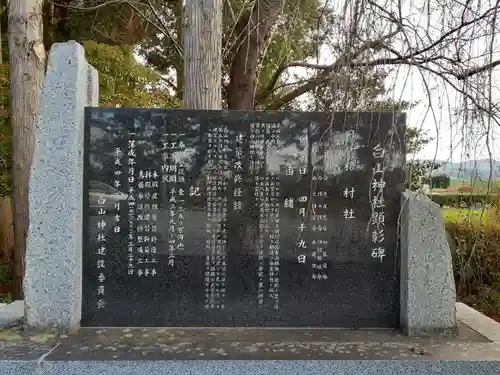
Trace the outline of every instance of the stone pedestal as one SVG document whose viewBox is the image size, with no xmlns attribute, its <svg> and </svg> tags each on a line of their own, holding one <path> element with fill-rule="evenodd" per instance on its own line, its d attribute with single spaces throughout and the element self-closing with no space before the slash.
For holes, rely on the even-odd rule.
<svg viewBox="0 0 500 375">
<path fill-rule="evenodd" d="M 440 207 L 425 195 L 408 191 L 403 196 L 400 228 L 401 260 L 401 326 L 404 332 L 411 336 L 420 335 L 429 332 L 440 332 L 444 334 L 454 334 L 456 327 L 456 294 L 453 273 L 452 258 L 446 235 L 443 216 Z"/>
<path fill-rule="evenodd" d="M 30 224 L 28 237 L 26 259 L 26 270 L 24 284 L 26 321 L 28 328 L 39 329 L 56 328 L 62 330 L 73 330 L 79 328 L 81 313 L 82 289 L 81 285 L 82 271 L 82 239 L 84 106 L 98 106 L 98 72 L 86 62 L 83 46 L 75 42 L 53 44 L 50 54 L 41 100 L 41 113 L 35 137 L 35 148 L 29 186 Z"/>
</svg>

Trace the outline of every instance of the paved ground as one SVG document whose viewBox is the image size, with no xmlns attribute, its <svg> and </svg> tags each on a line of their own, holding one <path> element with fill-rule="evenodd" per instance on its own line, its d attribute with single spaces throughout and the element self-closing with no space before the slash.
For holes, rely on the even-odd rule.
<svg viewBox="0 0 500 375">
<path fill-rule="evenodd" d="M 94 329 L 86 328 L 73 335 L 41 334 L 26 334 L 19 325 L 14 325 L 0 334 L 0 360 L 22 360 L 36 359 L 44 353 L 48 354 L 44 359 L 48 361 L 72 360 L 74 361 L 137 360 L 248 359 L 288 360 L 307 359 L 462 359 L 500 359 L 500 343 L 495 343 L 460 323 L 458 337 L 447 337 L 433 334 L 426 337 L 410 338 L 394 330 L 293 329 L 210 329 L 118 328 Z"/>
<path fill-rule="evenodd" d="M 458 334 L 452 337 L 433 334 L 416 338 L 407 337 L 398 331 L 385 329 L 363 330 L 337 329 L 262 329 L 108 328 L 85 328 L 74 334 L 66 335 L 47 332 L 38 334 L 25 332 L 22 327 L 22 320 L 18 320 L 5 329 L 0 330 L 0 375 L 86 375 L 90 374 L 111 375 L 139 375 L 155 373 L 169 375 L 225 375 L 229 374 L 250 375 L 315 375 L 323 373 L 349 375 L 409 374 L 430 375 L 469 375 L 473 373 L 484 375 L 497 375 L 500 364 L 500 344 L 497 340 L 500 324 L 492 321 L 464 305 L 457 303 Z"/>
</svg>

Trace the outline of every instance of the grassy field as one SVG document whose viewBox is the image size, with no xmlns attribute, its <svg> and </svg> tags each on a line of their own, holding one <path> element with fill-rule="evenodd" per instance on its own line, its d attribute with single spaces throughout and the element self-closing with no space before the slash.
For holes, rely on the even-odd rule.
<svg viewBox="0 0 500 375">
<path fill-rule="evenodd" d="M 443 208 L 443 215 L 446 222 L 455 223 L 463 222 L 468 221 L 474 224 L 493 224 L 498 220 L 496 216 L 496 212 L 495 208 L 487 209 L 482 210 L 482 209 L 477 210 L 465 208 L 464 209 L 458 208 Z"/>
</svg>

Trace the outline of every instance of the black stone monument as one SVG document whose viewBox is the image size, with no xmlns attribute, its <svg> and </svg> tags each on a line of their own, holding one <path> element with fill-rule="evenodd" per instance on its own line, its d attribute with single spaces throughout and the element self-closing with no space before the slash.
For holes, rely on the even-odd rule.
<svg viewBox="0 0 500 375">
<path fill-rule="evenodd" d="M 330 113 L 87 108 L 85 124 L 83 283 L 82 326 L 251 327 L 397 327 L 399 323 L 399 267 L 397 223 L 405 177 L 405 114 L 379 113 Z"/>
</svg>

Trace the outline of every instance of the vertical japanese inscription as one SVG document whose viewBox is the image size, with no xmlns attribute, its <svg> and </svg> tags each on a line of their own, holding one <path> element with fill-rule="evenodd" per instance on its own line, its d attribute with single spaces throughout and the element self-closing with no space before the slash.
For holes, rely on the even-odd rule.
<svg viewBox="0 0 500 375">
<path fill-rule="evenodd" d="M 385 221 L 385 212 L 384 191 L 386 184 L 384 177 L 384 171 L 383 167 L 384 163 L 385 149 L 378 143 L 373 149 L 373 157 L 376 165 L 373 168 L 373 174 L 371 186 L 371 200 L 372 214 L 371 218 L 372 238 L 372 250 L 371 254 L 372 258 L 382 261 L 386 254 L 386 250 L 384 246 L 384 241 L 385 237 L 384 233 Z"/>
<path fill-rule="evenodd" d="M 265 255 L 264 251 L 265 245 L 265 232 L 267 225 L 267 214 L 265 210 L 265 204 L 266 196 L 265 192 L 266 178 L 266 162 L 265 157 L 266 153 L 265 132 L 265 125 L 260 123 L 250 123 L 250 170 L 253 175 L 255 187 L 254 192 L 254 204 L 259 208 L 258 225 L 256 229 L 258 233 L 257 248 L 258 261 L 257 278 L 257 297 L 258 305 L 262 307 L 264 305 L 265 283 L 264 277 L 265 263 Z"/>
<path fill-rule="evenodd" d="M 280 205 L 281 189 L 279 176 L 272 171 L 268 171 L 267 158 L 270 148 L 279 148 L 280 136 L 280 123 L 263 123 L 255 122 L 250 124 L 250 170 L 254 180 L 254 203 L 258 208 L 259 212 L 257 230 L 258 234 L 257 249 L 258 262 L 257 277 L 257 302 L 260 307 L 264 306 L 267 300 L 276 311 L 280 309 L 280 217 L 279 213 Z M 264 278 L 267 272 L 268 280 Z"/>
<path fill-rule="evenodd" d="M 259 123 L 250 123 L 250 136 L 251 142 L 250 149 L 251 161 L 250 159 L 251 168 L 254 174 L 255 184 L 254 196 L 255 204 L 259 207 L 258 232 L 259 233 L 257 246 L 258 256 L 258 273 L 257 271 L 258 283 L 257 298 L 259 306 L 263 307 L 264 301 L 264 293 L 265 289 L 264 284 L 265 283 L 264 276 L 265 263 L 264 258 L 264 232 L 266 229 L 267 219 L 264 205 L 265 204 L 265 131 L 264 125 Z"/>
<path fill-rule="evenodd" d="M 124 174 L 122 170 L 123 166 L 122 161 L 124 157 L 124 151 L 119 147 L 117 147 L 114 152 L 115 160 L 114 165 L 115 165 L 113 185 L 116 189 L 122 189 L 125 185 L 123 181 L 124 176 L 121 176 Z M 121 232 L 121 212 L 122 204 L 119 200 L 113 204 L 114 214 L 114 218 L 113 235 L 119 235 Z M 104 215 L 107 213 L 103 213 Z"/>
<path fill-rule="evenodd" d="M 233 211 L 241 212 L 243 208 L 243 175 L 244 171 L 243 166 L 243 148 L 244 136 L 242 132 L 238 132 L 236 135 L 236 145 L 235 149 L 234 156 L 233 179 Z"/>
<path fill-rule="evenodd" d="M 228 191 L 229 163 L 228 155 L 229 149 L 228 129 L 225 125 L 209 129 L 208 135 L 207 166 L 209 171 L 206 180 L 206 213 L 207 217 L 206 232 L 205 279 L 205 309 L 209 310 L 218 309 L 225 309 L 227 269 L 227 220 L 228 200 L 227 195 Z"/>
<path fill-rule="evenodd" d="M 325 169 L 325 152 L 328 146 L 326 141 L 323 136 L 317 143 L 315 158 L 313 166 L 312 183 L 311 209 L 310 223 L 309 223 L 313 237 L 311 242 L 312 270 L 312 280 L 328 280 L 328 254 L 327 250 L 328 246 L 328 200 L 327 175 Z"/>
<path fill-rule="evenodd" d="M 268 246 L 269 250 L 269 268 L 268 272 L 269 284 L 268 295 L 274 310 L 280 310 L 280 209 L 281 189 L 279 176 L 273 172 L 267 173 L 267 191 L 268 203 L 266 207 L 269 219 L 269 242 Z M 266 149 L 273 148 L 278 148 L 280 145 L 280 123 L 269 123 L 266 129 Z"/>
<path fill-rule="evenodd" d="M 136 271 L 135 246 L 136 248 L 136 213 L 135 190 L 136 147 L 135 133 L 129 132 L 127 157 L 128 170 L 128 193 L 127 197 L 128 215 L 128 234 L 127 238 L 128 260 L 128 275 L 133 276 Z"/>
<path fill-rule="evenodd" d="M 344 143 L 337 143 L 337 147 L 340 149 L 341 155 L 342 164 L 344 165 L 344 172 L 354 171 L 356 169 L 357 165 L 355 153 L 358 150 L 359 146 L 357 146 L 355 141 L 356 137 L 356 133 L 352 130 L 346 132 L 344 138 Z M 356 188 L 353 184 L 349 186 L 344 188 L 342 192 L 343 198 L 347 200 L 354 201 L 356 194 Z M 351 207 L 343 209 L 343 215 L 345 220 L 351 220 L 356 219 L 355 209 Z"/>
<path fill-rule="evenodd" d="M 160 176 L 156 170 L 152 169 L 140 169 L 137 175 L 137 182 L 136 187 L 137 195 L 136 204 L 137 212 L 136 221 L 137 243 L 136 260 L 137 266 L 136 275 L 140 277 L 157 276 L 157 271 L 154 265 L 156 262 L 156 250 L 158 237 L 157 232 L 158 199 L 158 193 Z"/>
<path fill-rule="evenodd" d="M 298 258 L 298 263 L 305 264 L 307 259 L 307 254 L 310 250 L 310 248 L 305 230 L 307 229 L 307 219 L 309 212 L 308 202 L 310 202 L 309 195 L 302 195 L 298 197 L 291 197 L 285 198 L 284 204 L 285 208 L 295 208 L 296 211 L 300 220 L 300 225 L 298 229 L 298 234 L 296 246 L 299 253 Z M 308 161 L 304 155 L 299 155 L 297 163 L 294 167 L 290 166 L 285 173 L 289 176 L 298 175 L 298 179 L 307 174 Z M 299 140 L 302 147 L 309 148 L 309 138 L 306 130 L 304 131 Z"/>
<path fill-rule="evenodd" d="M 163 149 L 162 182 L 169 187 L 168 204 L 168 265 L 172 268 L 175 264 L 176 255 L 181 254 L 184 250 L 184 223 L 185 205 L 186 183 L 186 168 L 183 160 L 177 160 L 176 153 L 183 153 L 187 147 L 182 139 L 185 133 L 168 133 L 164 134 Z M 199 189 L 195 192 L 192 187 L 193 196 L 199 194 Z"/>
</svg>

